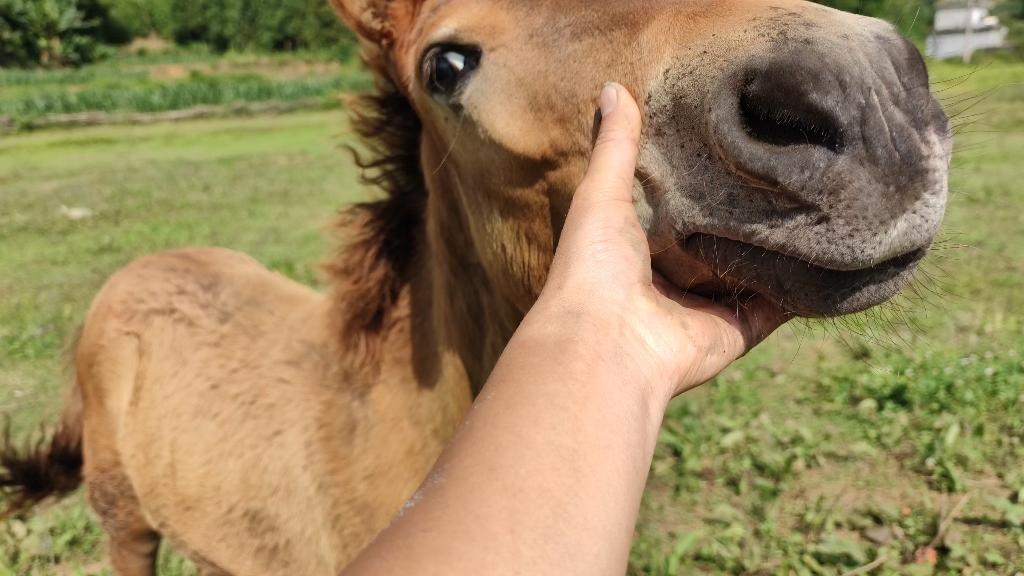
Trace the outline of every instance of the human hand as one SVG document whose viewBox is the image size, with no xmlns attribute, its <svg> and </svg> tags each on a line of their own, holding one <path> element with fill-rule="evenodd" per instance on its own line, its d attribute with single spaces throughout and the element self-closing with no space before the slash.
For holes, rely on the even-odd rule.
<svg viewBox="0 0 1024 576">
<path fill-rule="evenodd" d="M 603 122 L 587 176 L 574 197 L 544 290 L 509 342 L 483 389 L 420 491 L 347 571 L 346 575 L 418 574 L 474 574 L 484 565 L 494 574 L 623 574 L 628 560 L 636 519 L 667 401 L 673 396 L 710 379 L 782 323 L 784 317 L 761 301 L 750 302 L 737 313 L 703 299 L 683 294 L 652 272 L 648 243 L 631 200 L 641 124 L 639 108 L 625 89 L 615 84 L 602 93 Z"/>
<path fill-rule="evenodd" d="M 650 249 L 633 204 L 634 173 L 638 154 L 642 121 L 637 104 L 625 87 L 609 83 L 601 93 L 602 123 L 588 172 L 573 199 L 545 288 L 530 316 L 548 315 L 545 321 L 573 325 L 574 338 L 584 340 L 580 348 L 590 354 L 609 354 L 630 365 L 618 366 L 624 371 L 641 371 L 643 378 L 667 399 L 708 381 L 786 321 L 786 315 L 759 297 L 728 308 L 701 297 L 684 293 L 652 270 Z"/>
</svg>

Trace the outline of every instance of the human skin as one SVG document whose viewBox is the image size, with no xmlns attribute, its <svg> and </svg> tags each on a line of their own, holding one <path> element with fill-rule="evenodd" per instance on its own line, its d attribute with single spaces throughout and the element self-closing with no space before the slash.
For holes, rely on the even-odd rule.
<svg viewBox="0 0 1024 576">
<path fill-rule="evenodd" d="M 679 292 L 652 272 L 649 246 L 633 205 L 632 191 L 642 118 L 633 97 L 620 85 L 608 84 L 601 92 L 602 124 L 587 175 L 575 194 L 544 290 L 506 348 L 485 387 L 418 493 L 345 572 L 344 576 L 395 574 L 624 574 L 635 522 L 663 414 L 670 399 L 711 379 L 785 321 L 785 315 L 759 299 L 725 306 Z"/>
</svg>

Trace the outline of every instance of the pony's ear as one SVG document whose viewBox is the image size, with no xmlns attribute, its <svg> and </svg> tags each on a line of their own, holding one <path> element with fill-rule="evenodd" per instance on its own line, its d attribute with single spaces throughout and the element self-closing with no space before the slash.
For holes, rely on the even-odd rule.
<svg viewBox="0 0 1024 576">
<path fill-rule="evenodd" d="M 391 46 L 411 24 L 417 11 L 424 0 L 328 0 L 346 25 L 365 41 L 383 48 Z"/>
</svg>

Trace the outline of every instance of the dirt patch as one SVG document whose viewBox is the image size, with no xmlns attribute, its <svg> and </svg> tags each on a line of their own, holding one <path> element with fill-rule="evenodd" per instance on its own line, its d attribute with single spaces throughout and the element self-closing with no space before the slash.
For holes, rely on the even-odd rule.
<svg viewBox="0 0 1024 576">
<path fill-rule="evenodd" d="M 278 60 L 267 58 L 246 59 L 236 60 L 223 60 L 215 64 L 202 63 L 188 64 L 167 64 L 146 66 L 144 69 L 153 80 L 178 80 L 186 78 L 194 72 L 200 72 L 208 75 L 229 74 L 256 74 L 277 81 L 301 79 L 301 78 L 327 76 L 338 73 L 341 67 L 340 63 L 333 61 L 312 61 Z"/>
<path fill-rule="evenodd" d="M 145 37 L 138 37 L 134 39 L 127 45 L 123 49 L 124 52 L 129 54 L 150 53 L 156 53 L 163 52 L 173 47 L 173 43 L 165 40 L 155 33 Z"/>
<path fill-rule="evenodd" d="M 168 65 L 156 65 L 148 67 L 149 76 L 153 79 L 165 79 L 170 80 L 181 79 L 189 77 L 193 69 L 198 69 L 194 67 L 191 68 L 180 64 L 172 64 Z"/>
</svg>

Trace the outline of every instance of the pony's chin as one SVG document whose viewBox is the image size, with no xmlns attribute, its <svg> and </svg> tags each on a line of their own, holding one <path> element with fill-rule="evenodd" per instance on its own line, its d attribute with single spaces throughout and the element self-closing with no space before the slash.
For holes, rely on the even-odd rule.
<svg viewBox="0 0 1024 576">
<path fill-rule="evenodd" d="M 872 266 L 854 270 L 837 270 L 816 265 L 798 258 L 751 244 L 706 234 L 693 234 L 676 244 L 686 255 L 707 267 L 706 278 L 682 288 L 689 292 L 720 302 L 742 304 L 755 297 L 761 297 L 793 316 L 816 318 L 836 317 L 860 312 L 888 301 L 910 282 L 920 261 L 928 252 L 928 248 L 921 248 Z"/>
</svg>

